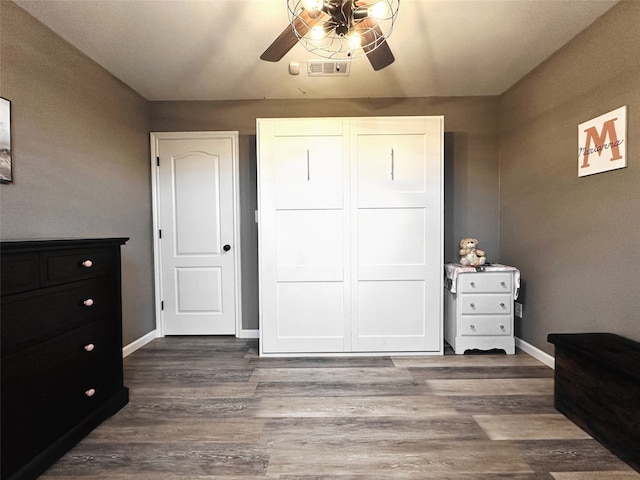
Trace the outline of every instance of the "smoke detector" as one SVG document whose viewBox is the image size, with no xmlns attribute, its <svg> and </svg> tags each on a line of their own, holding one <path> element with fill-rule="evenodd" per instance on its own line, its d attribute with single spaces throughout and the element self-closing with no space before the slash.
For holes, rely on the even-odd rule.
<svg viewBox="0 0 640 480">
<path fill-rule="evenodd" d="M 351 61 L 338 61 L 316 60 L 307 60 L 307 68 L 308 76 L 313 77 L 318 76 L 327 77 L 344 76 L 349 76 Z"/>
</svg>

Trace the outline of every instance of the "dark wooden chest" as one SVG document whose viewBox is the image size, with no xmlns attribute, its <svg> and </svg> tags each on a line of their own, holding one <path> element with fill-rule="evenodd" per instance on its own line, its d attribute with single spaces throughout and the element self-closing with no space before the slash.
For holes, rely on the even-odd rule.
<svg viewBox="0 0 640 480">
<path fill-rule="evenodd" d="M 606 333 L 586 333 L 582 334 L 548 334 L 548 341 L 555 345 L 555 371 L 554 398 L 555 406 L 558 410 L 635 469 L 640 471 L 640 343 L 617 335 Z"/>
</svg>

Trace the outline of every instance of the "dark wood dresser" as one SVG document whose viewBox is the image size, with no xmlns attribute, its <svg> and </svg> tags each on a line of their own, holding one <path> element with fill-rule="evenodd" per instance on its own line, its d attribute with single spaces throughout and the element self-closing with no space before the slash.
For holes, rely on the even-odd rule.
<svg viewBox="0 0 640 480">
<path fill-rule="evenodd" d="M 1 478 L 15 480 L 36 478 L 94 428 L 128 403 L 128 389 L 123 386 L 122 351 L 120 248 L 129 238 L 24 241 L 0 242 L 1 292 Z"/>
</svg>

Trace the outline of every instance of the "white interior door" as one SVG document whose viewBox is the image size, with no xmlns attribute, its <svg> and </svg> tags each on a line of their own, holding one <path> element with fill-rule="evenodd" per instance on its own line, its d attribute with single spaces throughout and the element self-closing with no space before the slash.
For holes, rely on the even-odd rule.
<svg viewBox="0 0 640 480">
<path fill-rule="evenodd" d="M 160 269 L 159 281 L 161 309 L 161 329 L 163 335 L 191 335 L 236 334 L 239 310 L 238 274 L 239 250 L 236 213 L 236 198 L 237 132 L 194 132 L 190 133 L 152 133 L 152 149 L 156 162 L 156 219 L 159 232 L 157 261 Z"/>
</svg>

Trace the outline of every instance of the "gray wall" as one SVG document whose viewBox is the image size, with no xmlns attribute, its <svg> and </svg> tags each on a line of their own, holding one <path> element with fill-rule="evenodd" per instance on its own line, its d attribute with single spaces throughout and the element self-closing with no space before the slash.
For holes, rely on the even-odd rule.
<svg viewBox="0 0 640 480">
<path fill-rule="evenodd" d="M 500 103 L 500 256 L 503 261 L 520 267 L 524 281 L 524 319 L 517 324 L 517 336 L 541 349 L 552 353 L 553 347 L 546 342 L 546 334 L 556 332 L 609 331 L 640 340 L 640 318 L 637 307 L 640 303 L 638 244 L 640 237 L 640 30 L 640 2 L 626 1 L 617 5 L 502 96 Z M 577 125 L 623 105 L 627 105 L 628 168 L 577 178 Z"/>
<path fill-rule="evenodd" d="M 154 329 L 153 290 L 153 262 L 151 236 L 149 153 L 149 103 L 11 2 L 0 2 L 0 95 L 12 101 L 12 126 L 14 183 L 0 185 L 0 239 L 109 237 L 120 236 L 131 238 L 122 248 L 123 316 L 124 345 Z"/>
<path fill-rule="evenodd" d="M 151 102 L 152 131 L 238 130 L 240 134 L 240 170 L 243 314 L 243 329 L 258 328 L 258 304 L 257 227 L 254 220 L 256 205 L 256 174 L 255 119 L 264 117 L 361 116 L 410 115 L 445 115 L 445 259 L 449 261 L 457 260 L 457 246 L 460 239 L 469 236 L 477 237 L 490 260 L 497 261 L 499 249 L 498 160 L 498 97 L 454 97 L 450 98 L 410 98 L 327 100 L 285 100 L 186 102 Z"/>
</svg>

